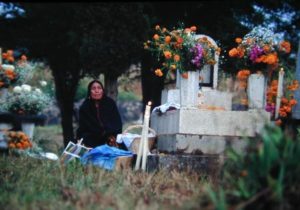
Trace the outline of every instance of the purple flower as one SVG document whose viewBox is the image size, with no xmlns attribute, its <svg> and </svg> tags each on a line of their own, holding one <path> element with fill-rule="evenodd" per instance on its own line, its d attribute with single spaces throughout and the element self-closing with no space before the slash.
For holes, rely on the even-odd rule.
<svg viewBox="0 0 300 210">
<path fill-rule="evenodd" d="M 196 44 L 195 47 L 194 47 L 189 51 L 192 52 L 193 58 L 191 61 L 191 63 L 195 65 L 197 68 L 200 67 L 201 63 L 201 59 L 203 58 L 203 49 L 201 45 L 200 44 Z"/>
<path fill-rule="evenodd" d="M 270 104 L 271 103 L 267 103 L 265 107 L 265 109 L 267 112 L 271 112 L 273 115 L 275 111 L 275 106 Z"/>
<path fill-rule="evenodd" d="M 254 61 L 263 53 L 263 49 L 256 45 L 251 49 L 250 54 L 250 59 L 252 62 L 256 62 Z"/>
</svg>

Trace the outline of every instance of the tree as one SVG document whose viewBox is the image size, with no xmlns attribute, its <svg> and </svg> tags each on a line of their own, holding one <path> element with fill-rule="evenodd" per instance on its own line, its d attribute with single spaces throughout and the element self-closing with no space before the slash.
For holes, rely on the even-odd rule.
<svg viewBox="0 0 300 210">
<path fill-rule="evenodd" d="M 85 29 L 83 43 L 81 47 L 81 58 L 85 68 L 93 76 L 98 77 L 100 73 L 103 73 L 105 77 L 105 86 L 109 95 L 116 99 L 117 93 L 117 78 L 128 69 L 132 63 L 136 63 L 140 60 L 143 44 L 142 46 L 145 30 L 144 28 L 146 23 L 143 17 L 143 6 L 139 3 L 128 3 L 124 4 L 116 3 L 101 3 L 87 6 L 84 12 L 85 13 L 84 18 L 81 22 L 81 26 Z"/>
<path fill-rule="evenodd" d="M 12 46 L 26 48 L 30 51 L 30 57 L 35 58 L 45 59 L 50 66 L 55 80 L 56 92 L 56 97 L 61 113 L 64 142 L 65 146 L 69 140 L 74 140 L 73 123 L 73 105 L 75 93 L 79 80 L 86 74 L 97 76 L 104 72 L 108 85 L 110 81 L 115 82 L 117 77 L 128 68 L 131 62 L 138 60 L 139 52 L 143 49 L 138 47 L 137 41 L 143 32 L 142 17 L 140 13 L 140 5 L 136 3 L 124 4 L 112 4 L 106 3 L 94 4 L 72 3 L 62 3 L 56 4 L 52 3 L 42 4 L 21 3 L 17 5 L 25 10 L 25 14 L 23 16 L 2 22 L 0 28 L 6 29 L 6 33 L 0 34 L 3 45 L 7 47 Z M 135 21 L 139 17 L 142 21 Z M 112 88 L 106 86 L 108 90 Z"/>
</svg>

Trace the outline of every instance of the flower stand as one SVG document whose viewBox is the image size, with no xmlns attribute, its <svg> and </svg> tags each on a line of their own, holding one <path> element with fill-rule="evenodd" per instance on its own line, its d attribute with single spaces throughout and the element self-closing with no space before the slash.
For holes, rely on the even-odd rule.
<svg viewBox="0 0 300 210">
<path fill-rule="evenodd" d="M 188 78 L 182 78 L 184 77 L 180 76 L 180 102 L 181 108 L 194 108 L 198 105 L 198 101 L 199 83 L 199 71 L 188 71 L 187 74 L 188 74 Z"/>
<path fill-rule="evenodd" d="M 22 122 L 21 127 L 22 125 L 22 131 L 31 139 L 32 139 L 34 131 L 35 125 L 35 123 L 29 122 Z"/>
<path fill-rule="evenodd" d="M 43 115 L 19 115 L 18 118 L 21 123 L 21 128 L 24 133 L 29 136 L 30 139 L 32 139 L 34 132 L 35 125 L 43 125 L 46 119 L 47 118 Z"/>
<path fill-rule="evenodd" d="M 263 109 L 265 104 L 265 95 L 266 83 L 265 78 L 263 74 L 251 74 L 248 79 L 248 86 L 247 90 L 248 98 L 248 103 L 249 109 Z"/>
</svg>

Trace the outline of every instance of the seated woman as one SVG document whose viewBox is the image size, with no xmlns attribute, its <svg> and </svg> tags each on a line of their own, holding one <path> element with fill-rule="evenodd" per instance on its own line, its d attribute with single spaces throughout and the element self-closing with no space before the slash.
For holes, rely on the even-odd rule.
<svg viewBox="0 0 300 210">
<path fill-rule="evenodd" d="M 122 123 L 120 115 L 117 107 L 115 101 L 106 95 L 103 86 L 101 82 L 97 80 L 93 80 L 88 84 L 88 88 L 87 97 L 84 101 L 79 110 L 79 126 L 77 130 L 77 139 L 83 138 L 83 144 L 87 147 L 91 147 L 93 148 L 102 145 L 107 144 L 111 146 L 115 146 L 119 147 L 115 140 L 116 135 L 122 132 Z M 127 148 L 123 145 L 121 145 L 122 150 L 123 149 Z"/>
</svg>

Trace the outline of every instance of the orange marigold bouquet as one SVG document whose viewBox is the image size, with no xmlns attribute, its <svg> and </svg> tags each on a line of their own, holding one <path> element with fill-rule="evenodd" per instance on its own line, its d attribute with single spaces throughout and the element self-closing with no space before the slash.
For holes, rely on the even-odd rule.
<svg viewBox="0 0 300 210">
<path fill-rule="evenodd" d="M 162 67 L 155 70 L 155 74 L 160 77 L 178 69 L 182 76 L 188 71 L 193 71 L 200 70 L 204 65 L 208 64 L 215 65 L 215 52 L 220 53 L 220 48 L 215 46 L 205 37 L 197 39 L 196 34 L 197 26 L 192 26 L 189 28 L 185 28 L 181 25 L 178 29 L 169 30 L 166 28 L 161 28 L 158 24 L 155 28 L 156 32 L 151 39 L 144 43 L 144 49 L 151 51 L 154 56 L 157 57 L 157 61 L 162 62 Z"/>
<path fill-rule="evenodd" d="M 23 149 L 21 150 L 27 149 L 32 147 L 32 144 L 29 138 L 24 132 L 18 131 L 11 131 L 7 132 L 6 136 L 8 144 L 8 148 L 11 149 Z"/>
<path fill-rule="evenodd" d="M 282 123 L 282 120 L 286 119 L 290 114 L 292 110 L 292 107 L 297 104 L 296 98 L 295 100 L 294 97 L 294 91 L 298 89 L 299 87 L 299 83 L 297 80 L 293 80 L 288 84 L 287 84 L 285 89 L 284 90 L 284 94 L 281 100 L 279 111 L 279 115 L 278 119 L 274 119 L 276 120 L 276 124 L 279 125 Z M 267 93 L 266 97 L 267 97 L 266 111 L 271 112 L 273 119 L 275 116 L 275 106 L 278 88 L 278 80 L 272 80 L 269 86 L 268 85 Z"/>
<path fill-rule="evenodd" d="M 0 89 L 9 87 L 9 86 L 14 84 L 18 81 L 22 82 L 21 80 L 25 79 L 24 78 L 29 76 L 29 72 L 33 69 L 32 68 L 27 62 L 27 58 L 25 55 L 21 55 L 18 60 L 15 59 L 14 52 L 13 50 L 8 50 L 2 54 L 3 63 L 4 64 L 0 65 Z"/>
<path fill-rule="evenodd" d="M 280 57 L 291 52 L 291 46 L 289 42 L 282 39 L 279 34 L 275 34 L 272 30 L 259 26 L 256 27 L 242 38 L 236 38 L 235 41 L 239 46 L 232 48 L 229 52 L 229 56 L 234 58 L 238 58 L 241 63 L 241 68 L 248 68 L 254 72 L 258 70 L 263 71 L 263 73 L 270 74 L 267 76 L 271 76 L 272 71 L 280 67 Z M 268 70 L 270 72 L 264 72 Z"/>
</svg>

